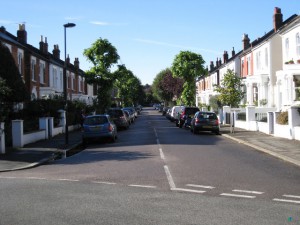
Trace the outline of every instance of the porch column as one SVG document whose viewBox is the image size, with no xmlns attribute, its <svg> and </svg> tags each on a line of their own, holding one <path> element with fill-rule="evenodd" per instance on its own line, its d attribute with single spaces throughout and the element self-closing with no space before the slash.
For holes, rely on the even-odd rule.
<svg viewBox="0 0 300 225">
<path fill-rule="evenodd" d="M 3 122 L 1 122 L 0 125 L 0 154 L 5 154 L 5 134 L 4 129 L 5 125 L 4 127 L 5 123 Z"/>
</svg>

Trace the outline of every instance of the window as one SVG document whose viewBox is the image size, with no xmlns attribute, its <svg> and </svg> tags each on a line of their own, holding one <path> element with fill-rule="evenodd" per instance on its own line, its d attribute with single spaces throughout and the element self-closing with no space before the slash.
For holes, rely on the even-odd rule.
<svg viewBox="0 0 300 225">
<path fill-rule="evenodd" d="M 297 56 L 300 57 L 300 35 L 298 32 L 296 35 L 296 48 Z"/>
<path fill-rule="evenodd" d="M 265 67 L 268 68 L 268 48 L 265 48 Z"/>
<path fill-rule="evenodd" d="M 300 101 L 300 75 L 294 75 L 293 79 L 295 88 L 295 101 Z"/>
<path fill-rule="evenodd" d="M 57 69 L 55 68 L 53 68 L 53 87 L 56 88 L 57 88 Z"/>
<path fill-rule="evenodd" d="M 289 60 L 289 40 L 287 37 L 285 40 L 285 49 L 286 59 Z"/>
<path fill-rule="evenodd" d="M 40 83 L 44 83 L 45 81 L 45 64 L 44 63 L 40 63 L 40 72 L 39 70 Z"/>
<path fill-rule="evenodd" d="M 257 70 L 260 70 L 261 68 L 261 53 L 259 50 L 256 54 L 256 66 Z"/>
<path fill-rule="evenodd" d="M 250 56 L 248 57 L 247 58 L 247 72 L 249 76 L 251 73 L 251 69 L 250 71 L 251 65 L 251 60 Z"/>
<path fill-rule="evenodd" d="M 258 89 L 257 84 L 253 84 L 253 103 L 256 104 L 257 104 L 258 98 Z"/>
<path fill-rule="evenodd" d="M 82 90 L 82 85 L 81 87 L 82 82 L 82 78 L 80 76 L 78 79 L 78 84 L 79 90 L 77 91 L 81 92 Z"/>
<path fill-rule="evenodd" d="M 37 60 L 33 59 L 31 61 L 31 75 L 32 81 L 33 81 L 37 80 L 35 78 L 35 71 L 36 61 Z"/>
<path fill-rule="evenodd" d="M 18 66 L 19 72 L 21 75 L 22 77 L 22 68 L 23 54 L 20 52 L 18 52 Z"/>
</svg>

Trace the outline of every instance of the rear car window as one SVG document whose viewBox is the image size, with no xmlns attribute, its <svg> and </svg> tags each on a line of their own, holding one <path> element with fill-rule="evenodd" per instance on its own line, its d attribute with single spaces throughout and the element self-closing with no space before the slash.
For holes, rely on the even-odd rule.
<svg viewBox="0 0 300 225">
<path fill-rule="evenodd" d="M 112 117 L 119 117 L 123 116 L 123 111 L 121 110 L 108 110 L 107 114 L 108 114 Z"/>
<path fill-rule="evenodd" d="M 197 108 L 186 108 L 185 110 L 185 114 L 190 115 L 194 114 L 200 110 Z"/>
<path fill-rule="evenodd" d="M 213 119 L 213 120 L 217 119 L 217 117 L 215 113 L 199 113 L 198 116 L 198 118 L 203 119 Z"/>
<path fill-rule="evenodd" d="M 107 117 L 103 116 L 97 116 L 95 117 L 88 117 L 84 120 L 84 124 L 89 125 L 95 125 L 104 124 L 108 122 L 108 121 Z"/>
</svg>

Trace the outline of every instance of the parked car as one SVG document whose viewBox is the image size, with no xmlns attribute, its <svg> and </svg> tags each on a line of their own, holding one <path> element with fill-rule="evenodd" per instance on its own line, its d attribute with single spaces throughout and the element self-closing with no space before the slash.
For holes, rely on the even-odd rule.
<svg viewBox="0 0 300 225">
<path fill-rule="evenodd" d="M 169 108 L 166 113 L 165 115 L 167 119 L 171 121 L 171 108 Z"/>
<path fill-rule="evenodd" d="M 116 125 L 118 130 L 123 129 L 128 129 L 130 122 L 127 115 L 126 114 L 122 109 L 118 108 L 111 108 L 107 110 L 107 114 L 109 115 Z"/>
<path fill-rule="evenodd" d="M 183 107 L 181 110 L 179 117 L 179 118 L 176 125 L 181 128 L 182 128 L 182 127 L 188 119 L 191 119 L 188 117 L 194 117 L 195 113 L 199 111 L 200 111 L 198 107 Z"/>
<path fill-rule="evenodd" d="M 135 116 L 135 111 L 130 108 L 125 107 L 127 108 L 122 108 L 122 110 L 127 112 L 129 115 L 129 119 L 130 123 L 134 123 L 136 117 Z"/>
<path fill-rule="evenodd" d="M 88 140 L 98 140 L 107 139 L 107 138 L 113 142 L 117 139 L 117 128 L 115 124 L 108 114 L 106 115 L 102 114 L 100 115 L 93 115 L 85 117 L 83 124 L 82 137 L 83 144 L 86 144 Z"/>
<path fill-rule="evenodd" d="M 165 116 L 167 112 L 170 108 L 171 107 L 165 107 L 167 106 L 163 107 L 162 114 L 164 116 Z"/>
<path fill-rule="evenodd" d="M 170 117 L 171 117 L 170 121 L 174 122 L 175 121 L 176 123 L 176 125 L 179 118 L 179 115 L 181 111 L 184 107 L 185 106 L 173 106 L 171 110 L 171 112 Z"/>
<path fill-rule="evenodd" d="M 200 131 L 210 131 L 216 134 L 219 134 L 220 132 L 219 124 L 219 120 L 216 114 L 217 113 L 211 112 L 198 111 L 193 118 L 191 122 L 191 126 L 190 130 L 195 134 L 199 132 Z"/>
</svg>

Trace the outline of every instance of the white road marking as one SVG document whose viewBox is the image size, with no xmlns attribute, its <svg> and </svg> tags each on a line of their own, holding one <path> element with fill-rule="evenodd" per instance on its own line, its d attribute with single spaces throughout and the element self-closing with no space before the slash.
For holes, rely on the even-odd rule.
<svg viewBox="0 0 300 225">
<path fill-rule="evenodd" d="M 274 198 L 273 201 L 285 202 L 292 203 L 300 204 L 300 201 L 291 200 L 287 199 L 280 199 Z"/>
<path fill-rule="evenodd" d="M 283 197 L 294 198 L 300 198 L 300 196 L 290 195 L 283 195 Z"/>
<path fill-rule="evenodd" d="M 68 181 L 77 182 L 80 180 L 70 179 L 66 179 L 62 178 L 60 179 L 55 179 L 53 180 L 64 181 Z"/>
<path fill-rule="evenodd" d="M 254 194 L 258 194 L 259 195 L 265 193 L 263 192 L 254 191 L 244 190 L 240 190 L 236 189 L 231 191 L 236 192 L 245 193 Z"/>
<path fill-rule="evenodd" d="M 202 193 L 200 194 L 207 192 L 205 191 L 196 190 L 190 189 L 176 188 L 171 188 L 172 191 L 181 191 L 185 192 L 198 193 Z"/>
<path fill-rule="evenodd" d="M 202 188 L 209 189 L 213 189 L 216 188 L 211 186 L 207 186 L 192 184 L 186 184 L 186 186 L 193 187 Z"/>
<path fill-rule="evenodd" d="M 256 198 L 256 196 L 242 195 L 233 194 L 227 193 L 223 193 L 219 195 L 224 196 L 232 197 L 247 198 L 253 198 L 251 199 Z"/>
<path fill-rule="evenodd" d="M 127 185 L 131 187 L 136 187 L 149 188 L 158 188 L 156 186 L 144 185 L 140 185 L 130 184 L 132 185 Z"/>
<path fill-rule="evenodd" d="M 174 181 L 167 165 L 164 166 L 165 171 L 169 184 L 171 190 L 176 189 L 176 187 Z"/>
<path fill-rule="evenodd" d="M 115 185 L 117 183 L 110 182 L 106 182 L 96 181 L 92 181 L 92 183 L 101 184 Z"/>
<path fill-rule="evenodd" d="M 165 158 L 164 154 L 161 147 L 160 149 L 159 147 L 160 155 L 161 159 L 164 160 L 165 160 Z"/>
</svg>

